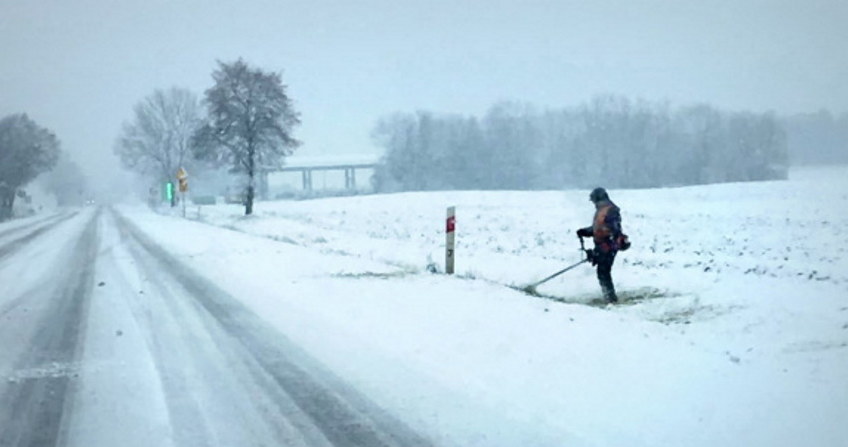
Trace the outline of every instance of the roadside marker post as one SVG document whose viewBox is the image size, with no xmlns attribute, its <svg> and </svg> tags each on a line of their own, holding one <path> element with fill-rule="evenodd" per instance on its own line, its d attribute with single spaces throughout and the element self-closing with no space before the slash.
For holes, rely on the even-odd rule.
<svg viewBox="0 0 848 447">
<path fill-rule="evenodd" d="M 456 222 L 455 213 L 455 206 L 447 207 L 446 232 L 446 266 L 445 270 L 446 274 L 454 274 L 455 245 L 455 226 Z"/>
</svg>

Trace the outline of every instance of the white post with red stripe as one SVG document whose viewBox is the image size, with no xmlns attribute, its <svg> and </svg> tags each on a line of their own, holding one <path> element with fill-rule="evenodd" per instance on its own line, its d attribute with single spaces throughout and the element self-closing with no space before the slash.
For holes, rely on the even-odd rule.
<svg viewBox="0 0 848 447">
<path fill-rule="evenodd" d="M 455 214 L 455 206 L 447 207 L 446 232 L 446 263 L 445 272 L 448 274 L 454 274 L 455 243 L 455 225 L 456 221 Z"/>
</svg>

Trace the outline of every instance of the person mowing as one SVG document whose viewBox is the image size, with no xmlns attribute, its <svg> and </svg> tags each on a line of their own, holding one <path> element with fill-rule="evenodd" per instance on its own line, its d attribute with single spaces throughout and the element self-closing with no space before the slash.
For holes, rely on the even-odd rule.
<svg viewBox="0 0 848 447">
<path fill-rule="evenodd" d="M 594 250 L 586 250 L 589 261 L 597 267 L 597 275 L 605 300 L 609 303 L 617 303 L 618 299 L 612 279 L 611 272 L 616 255 L 619 250 L 626 250 L 630 245 L 627 236 L 622 233 L 620 210 L 610 199 L 608 193 L 604 188 L 598 187 L 591 191 L 590 199 L 594 204 L 596 209 L 592 226 L 587 227 L 577 230 L 578 237 L 592 237 L 595 245 Z"/>
</svg>

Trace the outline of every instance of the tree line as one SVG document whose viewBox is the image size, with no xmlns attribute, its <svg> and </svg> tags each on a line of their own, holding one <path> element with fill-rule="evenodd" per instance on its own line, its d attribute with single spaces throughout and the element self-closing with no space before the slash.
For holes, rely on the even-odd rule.
<svg viewBox="0 0 848 447">
<path fill-rule="evenodd" d="M 493 105 L 483 117 L 435 114 L 427 111 L 394 114 L 380 119 L 371 134 L 375 142 L 386 152 L 373 177 L 374 189 L 382 191 L 461 189 L 540 189 L 603 186 L 618 188 L 640 188 L 727 182 L 785 179 L 787 175 L 787 135 L 779 120 L 771 113 L 726 112 L 704 104 L 673 108 L 666 102 L 634 101 L 622 96 L 602 95 L 578 106 L 539 111 L 531 105 L 507 102 Z"/>
</svg>

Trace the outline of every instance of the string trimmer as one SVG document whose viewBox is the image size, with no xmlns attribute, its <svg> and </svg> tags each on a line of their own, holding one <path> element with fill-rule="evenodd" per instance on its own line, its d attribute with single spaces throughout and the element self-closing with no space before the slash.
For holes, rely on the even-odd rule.
<svg viewBox="0 0 848 447">
<path fill-rule="evenodd" d="M 538 295 L 536 288 L 540 285 L 570 270 L 571 270 L 584 263 L 591 261 L 589 257 L 589 252 L 585 250 L 584 243 L 582 237 L 579 237 L 581 248 L 580 247 L 581 253 L 588 255 L 587 257 L 576 263 L 562 269 L 539 281 L 532 284 L 528 285 L 521 289 L 523 292 L 534 295 Z"/>
</svg>

